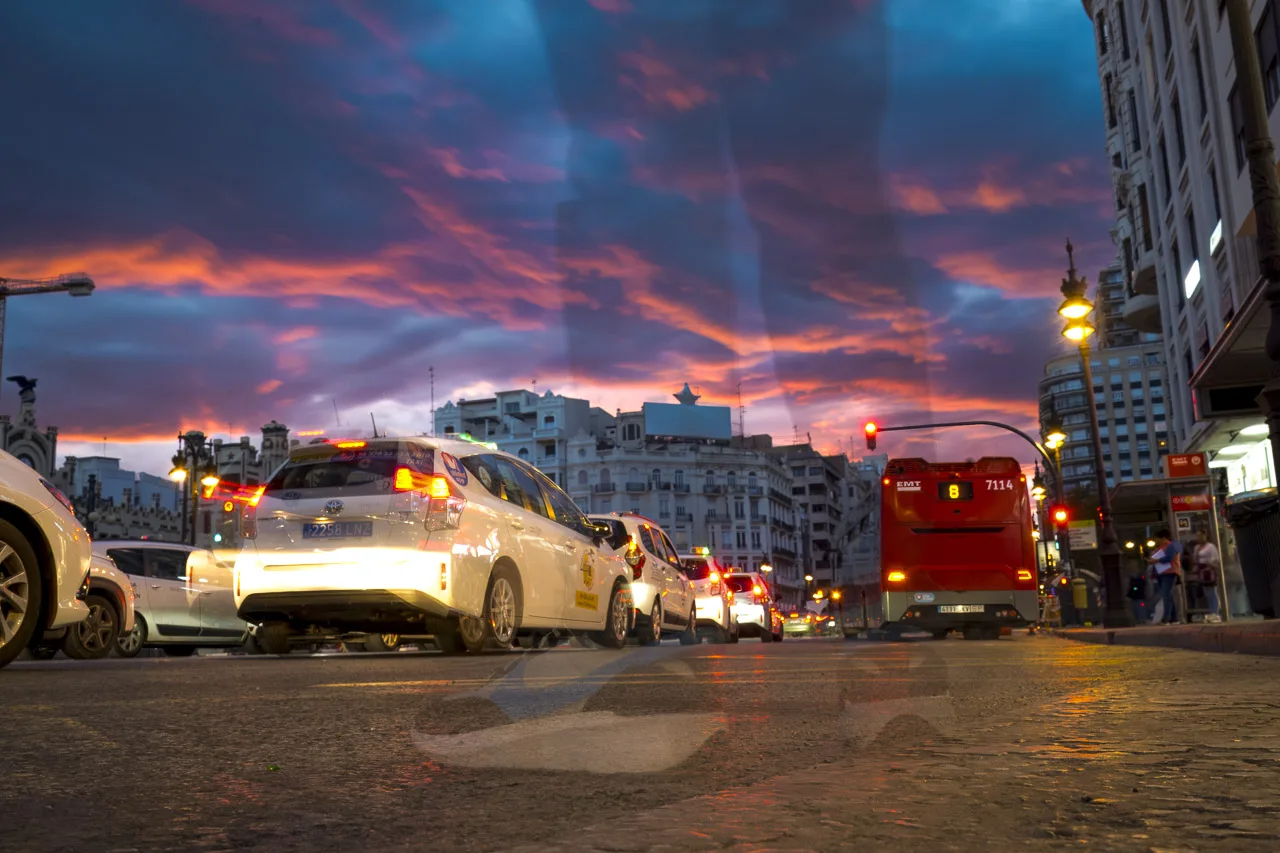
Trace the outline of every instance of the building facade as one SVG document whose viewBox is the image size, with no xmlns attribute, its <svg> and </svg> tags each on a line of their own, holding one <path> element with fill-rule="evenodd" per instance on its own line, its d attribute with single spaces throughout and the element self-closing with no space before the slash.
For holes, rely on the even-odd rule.
<svg viewBox="0 0 1280 853">
<path fill-rule="evenodd" d="M 20 393 L 20 403 L 16 423 L 8 414 L 0 415 L 0 447 L 47 478 L 52 478 L 57 468 L 56 460 L 58 428 L 48 427 L 42 431 L 38 428 L 35 410 L 35 380 L 28 380 L 23 383 Z"/>
<path fill-rule="evenodd" d="M 1084 0 L 1084 8 L 1094 25 L 1107 145 L 1116 197 L 1116 226 L 1112 234 L 1119 248 L 1126 282 L 1122 315 L 1136 330 L 1162 334 L 1169 382 L 1167 399 L 1170 445 L 1176 452 L 1205 452 L 1211 467 L 1235 470 L 1235 480 L 1276 484 L 1259 397 L 1270 368 L 1262 348 L 1267 324 L 1255 240 L 1256 235 L 1229 32 L 1223 3 L 1178 3 L 1173 0 Z M 1252 4 L 1256 38 L 1265 79 L 1272 136 L 1280 132 L 1280 118 L 1275 110 L 1280 84 L 1280 1 L 1258 0 Z"/>
</svg>

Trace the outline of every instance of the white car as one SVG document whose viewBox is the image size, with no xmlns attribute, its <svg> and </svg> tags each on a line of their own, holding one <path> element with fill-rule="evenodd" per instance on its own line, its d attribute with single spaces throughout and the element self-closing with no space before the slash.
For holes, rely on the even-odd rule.
<svg viewBox="0 0 1280 853">
<path fill-rule="evenodd" d="M 718 643 L 738 643 L 740 636 L 740 629 L 732 605 L 735 595 L 725 580 L 727 569 L 713 556 L 707 553 L 681 555 L 680 559 L 691 582 L 696 600 L 698 628 L 711 632 L 712 641 Z"/>
<path fill-rule="evenodd" d="M 748 636 L 756 636 L 763 642 L 781 642 L 785 635 L 783 618 L 776 605 L 767 580 L 759 572 L 735 572 L 725 575 L 725 582 L 734 594 L 732 609 L 742 631 L 746 632 Z"/>
<path fill-rule="evenodd" d="M 659 524 L 645 517 L 629 511 L 589 516 L 592 521 L 608 525 L 611 529 L 609 544 L 624 551 L 624 559 L 631 568 L 631 587 L 635 610 L 636 633 L 642 645 L 658 644 L 664 635 L 679 635 L 682 643 L 690 646 L 699 642 L 696 624 L 695 601 L 690 580 L 686 575 L 675 548 Z"/>
<path fill-rule="evenodd" d="M 37 638 L 42 638 L 48 631 L 64 628 L 89 618 L 89 608 L 83 601 L 89 590 L 91 548 L 88 534 L 74 516 L 70 500 L 36 472 L 10 454 L 0 451 L 0 668 L 11 662 Z"/>
<path fill-rule="evenodd" d="M 137 593 L 135 624 L 121 634 L 116 652 L 123 657 L 134 657 L 145 647 L 159 647 L 169 656 L 188 657 L 201 647 L 237 647 L 244 644 L 249 634 L 249 626 L 237 616 L 233 590 L 232 565 L 218 560 L 212 551 L 182 544 L 151 540 L 96 540 L 93 545 L 94 553 L 110 558 L 130 578 Z"/>
<path fill-rule="evenodd" d="M 79 660 L 95 660 L 107 657 L 115 647 L 119 638 L 132 630 L 135 622 L 136 588 L 108 557 L 94 554 L 91 559 L 91 570 L 84 602 L 89 610 L 88 617 L 83 621 L 45 632 L 40 641 L 31 645 L 32 656 L 39 660 L 52 659 L 60 649 L 68 658 Z"/>
<path fill-rule="evenodd" d="M 602 646 L 623 647 L 632 624 L 631 571 L 605 542 L 609 531 L 592 524 L 571 498 L 534 467 L 489 445 L 448 438 L 408 437 L 318 443 L 293 449 L 287 462 L 246 504 L 241 520 L 244 546 L 235 564 L 235 598 L 240 618 L 257 625 L 257 645 L 269 654 L 285 654 L 292 644 L 320 635 L 369 634 L 431 635 L 444 653 L 478 652 L 489 646 L 510 647 L 518 636 L 544 636 L 557 631 L 589 634 Z"/>
</svg>

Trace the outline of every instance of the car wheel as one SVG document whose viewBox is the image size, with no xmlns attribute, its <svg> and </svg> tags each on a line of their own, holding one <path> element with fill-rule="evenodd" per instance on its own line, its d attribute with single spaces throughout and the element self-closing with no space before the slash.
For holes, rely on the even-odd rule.
<svg viewBox="0 0 1280 853">
<path fill-rule="evenodd" d="M 460 633 L 468 651 L 479 654 L 491 642 L 501 648 L 510 648 L 519 628 L 519 606 L 514 572 L 505 566 L 499 566 L 494 571 L 489 582 L 482 614 L 478 617 L 463 616 L 459 620 Z"/>
<path fill-rule="evenodd" d="M 592 637 L 599 645 L 612 649 L 621 649 L 625 647 L 629 628 L 629 620 L 633 605 L 629 592 L 620 583 L 614 586 L 609 602 L 605 629 Z"/>
<path fill-rule="evenodd" d="M 172 645 L 163 647 L 163 651 L 166 656 L 171 657 L 184 658 L 193 656 L 197 652 L 197 647 L 193 645 Z"/>
<path fill-rule="evenodd" d="M 759 629 L 759 638 L 762 643 L 769 643 L 774 641 L 774 636 L 768 628 L 762 626 Z"/>
<path fill-rule="evenodd" d="M 371 634 L 366 636 L 363 642 L 363 648 L 369 652 L 388 652 L 398 650 L 401 644 L 401 639 L 399 634 Z"/>
<path fill-rule="evenodd" d="M 680 643 L 683 645 L 695 645 L 699 644 L 701 639 L 697 631 L 696 622 L 696 608 L 690 611 L 686 628 L 680 635 Z"/>
<path fill-rule="evenodd" d="M 729 631 L 728 638 L 729 636 L 728 642 L 731 644 L 737 644 L 740 640 L 740 628 L 735 622 Z"/>
<path fill-rule="evenodd" d="M 23 534 L 10 523 L 0 520 L 0 668 L 12 662 L 30 642 L 38 627 L 43 600 L 40 572 L 35 553 Z"/>
<path fill-rule="evenodd" d="M 145 619 L 141 616 L 135 614 L 135 624 L 133 630 L 128 634 L 123 634 L 118 637 L 116 645 L 116 654 L 123 658 L 133 658 L 138 655 L 146 643 L 148 631 Z"/>
<path fill-rule="evenodd" d="M 120 629 L 120 621 L 110 600 L 98 593 L 92 593 L 85 598 L 85 603 L 89 609 L 89 616 L 84 620 L 69 627 L 61 650 L 70 658 L 77 660 L 97 660 L 107 657 L 116 644 Z"/>
<path fill-rule="evenodd" d="M 662 635 L 662 620 L 663 612 L 660 599 L 655 599 L 650 615 L 647 620 L 642 621 L 638 631 L 640 644 L 646 646 L 655 645 L 660 643 Z"/>
<path fill-rule="evenodd" d="M 254 636 L 257 644 L 264 654 L 273 655 L 286 655 L 290 653 L 291 647 L 290 641 L 291 633 L 289 625 L 285 623 L 270 623 L 259 626 Z"/>
</svg>

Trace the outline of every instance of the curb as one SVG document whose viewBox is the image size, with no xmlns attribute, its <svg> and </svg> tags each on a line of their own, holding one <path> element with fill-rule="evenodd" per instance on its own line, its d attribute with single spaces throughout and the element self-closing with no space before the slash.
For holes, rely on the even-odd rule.
<svg viewBox="0 0 1280 853">
<path fill-rule="evenodd" d="M 1280 624 L 1251 622 L 1243 625 L 1224 624 L 1220 625 L 1114 629 L 1053 629 L 1054 635 L 1065 639 L 1096 644 L 1174 648 L 1192 651 L 1270 656 L 1280 656 Z"/>
</svg>

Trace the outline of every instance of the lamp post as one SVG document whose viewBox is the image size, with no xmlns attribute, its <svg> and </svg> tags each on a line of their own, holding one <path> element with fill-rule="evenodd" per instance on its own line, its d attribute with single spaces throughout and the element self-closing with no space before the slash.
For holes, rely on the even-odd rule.
<svg viewBox="0 0 1280 853">
<path fill-rule="evenodd" d="M 174 481 L 184 484 L 182 507 L 182 541 L 195 547 L 196 541 L 201 493 L 201 487 L 212 489 L 218 482 L 216 463 L 207 446 L 205 433 L 193 430 L 178 436 L 179 448 L 172 461 L 174 466 L 169 475 Z"/>
<path fill-rule="evenodd" d="M 1093 388 L 1089 338 L 1096 329 L 1087 319 L 1095 307 L 1086 299 L 1087 285 L 1086 279 L 1078 278 L 1074 263 L 1072 243 L 1068 240 L 1066 246 L 1069 261 L 1068 278 L 1063 280 L 1061 290 L 1065 298 L 1058 311 L 1067 321 L 1062 333 L 1067 339 L 1077 343 L 1081 354 L 1085 390 L 1090 418 L 1095 469 L 1099 499 L 1098 520 L 1101 528 L 1098 552 L 1102 568 L 1105 596 L 1104 627 L 1127 627 L 1133 624 L 1130 612 L 1124 603 L 1121 582 L 1121 566 L 1122 556 L 1114 526 L 1109 493 L 1107 486 L 1096 399 Z"/>
<path fill-rule="evenodd" d="M 1242 116 L 1242 128 L 1251 186 L 1260 272 L 1266 282 L 1263 294 L 1270 312 L 1269 330 L 1265 339 L 1265 351 L 1272 364 L 1270 377 L 1258 399 L 1267 419 L 1274 458 L 1280 459 L 1280 178 L 1277 174 L 1275 149 L 1268 127 L 1269 109 L 1265 99 L 1261 69 L 1248 0 L 1225 0 L 1236 74 L 1236 83 Z"/>
</svg>

